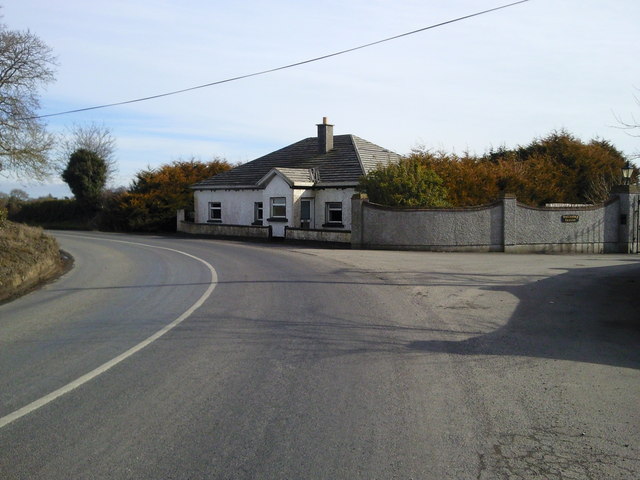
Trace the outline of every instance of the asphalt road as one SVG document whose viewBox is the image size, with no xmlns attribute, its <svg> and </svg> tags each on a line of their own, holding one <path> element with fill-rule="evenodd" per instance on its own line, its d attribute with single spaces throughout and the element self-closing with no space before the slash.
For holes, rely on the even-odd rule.
<svg viewBox="0 0 640 480">
<path fill-rule="evenodd" d="M 195 239 L 59 232 L 60 243 L 76 260 L 75 268 L 54 283 L 0 308 L 0 479 L 631 479 L 640 477 L 640 257 L 625 255 L 522 255 L 330 250 Z"/>
</svg>

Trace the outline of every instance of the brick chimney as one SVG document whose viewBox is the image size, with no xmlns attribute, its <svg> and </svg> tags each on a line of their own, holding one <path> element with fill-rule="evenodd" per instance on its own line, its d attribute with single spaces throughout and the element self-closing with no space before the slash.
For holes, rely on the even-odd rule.
<svg viewBox="0 0 640 480">
<path fill-rule="evenodd" d="M 333 125 L 328 124 L 327 117 L 323 117 L 323 123 L 317 125 L 318 129 L 318 139 L 319 153 L 322 154 L 326 153 L 333 149 Z"/>
</svg>

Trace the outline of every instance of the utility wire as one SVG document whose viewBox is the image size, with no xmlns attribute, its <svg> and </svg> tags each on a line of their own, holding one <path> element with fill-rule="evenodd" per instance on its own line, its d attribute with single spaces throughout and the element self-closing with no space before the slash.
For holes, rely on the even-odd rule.
<svg viewBox="0 0 640 480">
<path fill-rule="evenodd" d="M 124 101 L 83 108 L 38 116 L 28 118 L 28 120 L 45 118 L 106 108 L 141 102 L 160 98 L 179 94 L 248 78 L 267 74 L 323 60 L 387 42 L 418 33 L 478 16 L 524 3 L 530 0 L 521 0 L 511 3 L 481 11 L 411 31 L 362 45 L 302 61 L 274 68 L 217 81 L 183 89 L 150 96 Z"/>
</svg>

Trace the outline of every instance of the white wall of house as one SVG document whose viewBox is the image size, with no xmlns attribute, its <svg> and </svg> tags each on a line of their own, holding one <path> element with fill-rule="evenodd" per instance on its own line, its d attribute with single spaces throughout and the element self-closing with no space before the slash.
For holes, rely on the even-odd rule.
<svg viewBox="0 0 640 480">
<path fill-rule="evenodd" d="M 326 206 L 328 202 L 340 202 L 342 207 L 342 225 L 345 230 L 351 230 L 351 198 L 355 192 L 355 188 L 299 189 L 293 189 L 282 177 L 274 175 L 264 189 L 246 190 L 201 190 L 195 191 L 195 223 L 207 223 L 210 219 L 210 212 L 209 203 L 214 202 L 221 202 L 221 223 L 233 225 L 251 225 L 254 221 L 254 203 L 263 202 L 263 225 L 272 225 L 273 236 L 284 236 L 284 226 L 300 228 L 301 224 L 301 199 L 313 199 L 313 223 L 309 227 L 313 229 L 334 228 L 341 228 L 336 225 L 322 226 L 327 224 L 327 217 Z M 271 198 L 285 198 L 286 206 L 286 222 L 281 221 L 267 220 L 272 217 L 271 204 Z"/>
<path fill-rule="evenodd" d="M 254 220 L 254 203 L 263 201 L 263 190 L 255 189 L 257 190 L 200 190 L 195 192 L 195 223 L 206 223 L 210 220 L 209 205 L 212 202 L 221 202 L 221 223 L 235 225 L 251 225 Z"/>
<path fill-rule="evenodd" d="M 284 237 L 284 226 L 293 226 L 294 211 L 293 200 L 293 190 L 285 180 L 278 175 L 274 175 L 266 186 L 262 192 L 262 198 L 264 209 L 264 225 L 271 225 L 272 229 L 272 235 L 276 237 Z M 270 220 L 268 219 L 273 218 L 272 201 L 275 198 L 285 198 L 286 206 L 286 217 L 287 221 L 283 222 L 278 219 Z"/>
</svg>

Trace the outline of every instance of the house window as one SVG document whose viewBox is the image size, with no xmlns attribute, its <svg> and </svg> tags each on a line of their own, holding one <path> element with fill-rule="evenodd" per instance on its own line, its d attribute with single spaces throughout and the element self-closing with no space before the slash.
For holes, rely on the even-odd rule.
<svg viewBox="0 0 640 480">
<path fill-rule="evenodd" d="M 209 222 L 222 223 L 222 213 L 221 202 L 209 202 Z"/>
<path fill-rule="evenodd" d="M 261 202 L 255 202 L 254 205 L 254 224 L 259 225 L 261 225 L 263 220 L 263 203 Z"/>
<path fill-rule="evenodd" d="M 271 213 L 271 219 L 286 219 L 286 197 L 273 197 L 270 199 Z"/>
<path fill-rule="evenodd" d="M 328 202 L 324 205 L 326 206 L 325 216 L 326 222 L 325 226 L 338 226 L 343 227 L 342 222 L 342 202 Z"/>
</svg>

